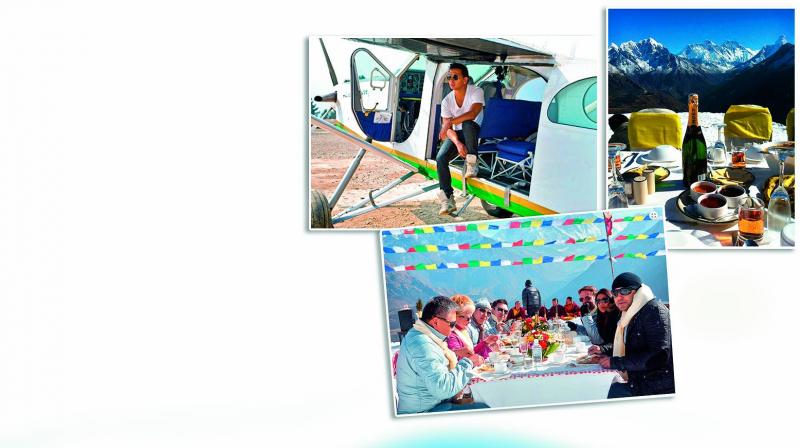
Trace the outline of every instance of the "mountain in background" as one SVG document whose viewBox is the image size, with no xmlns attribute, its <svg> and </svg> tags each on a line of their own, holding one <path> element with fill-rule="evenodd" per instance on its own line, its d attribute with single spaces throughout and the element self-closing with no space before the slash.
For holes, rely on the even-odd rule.
<svg viewBox="0 0 800 448">
<path fill-rule="evenodd" d="M 781 35 L 774 44 L 766 45 L 756 54 L 750 59 L 741 65 L 740 68 L 747 68 L 752 67 L 763 61 L 768 58 L 774 54 L 782 47 L 788 42 L 785 36 Z"/>
<path fill-rule="evenodd" d="M 619 71 L 615 67 L 609 66 L 608 79 L 608 101 L 610 114 L 631 112 L 649 108 L 665 108 L 673 110 L 679 110 L 683 107 L 682 103 L 671 96 L 656 89 L 650 89 L 642 86 L 632 79 Z"/>
<path fill-rule="evenodd" d="M 647 92 L 656 92 L 672 98 L 682 104 L 686 102 L 685 98 L 690 91 L 694 92 L 706 90 L 720 80 L 721 75 L 719 71 L 710 71 L 686 58 L 672 54 L 666 47 L 651 37 L 637 42 L 626 42 L 618 46 L 612 43 L 609 49 L 609 73 L 614 69 Z M 636 95 L 636 91 L 625 91 L 621 96 L 631 97 Z M 628 105 L 610 104 L 610 107 L 627 109 Z M 667 107 L 659 104 L 651 107 Z M 681 110 L 687 108 L 684 104 Z"/>
<path fill-rule="evenodd" d="M 656 71 L 661 71 L 661 72 L 674 70 L 678 65 L 677 58 L 665 47 L 654 39 L 649 38 L 638 42 L 629 41 L 618 46 L 612 43 L 608 51 L 608 63 L 619 71 L 628 75 L 639 75 Z"/>
<path fill-rule="evenodd" d="M 630 41 L 619 45 L 612 43 L 608 49 L 609 113 L 629 112 L 654 107 L 662 107 L 685 112 L 688 93 L 699 93 L 701 100 L 701 111 L 724 112 L 730 104 L 758 104 L 770 108 L 776 121 L 783 121 L 793 103 L 783 91 L 793 92 L 793 80 L 785 81 L 786 73 L 794 71 L 794 47 L 782 36 L 773 44 L 764 46 L 760 51 L 756 52 L 732 40 L 719 44 L 709 41 L 689 45 L 677 55 L 673 54 L 662 44 L 650 37 L 637 42 Z M 741 98 L 751 98 L 743 103 Z"/>
<path fill-rule="evenodd" d="M 705 108 L 710 111 L 725 111 L 730 104 L 756 104 L 769 108 L 774 122 L 784 123 L 787 115 L 794 103 L 794 44 L 785 43 L 769 56 L 757 64 L 738 71 L 735 76 L 717 86 L 706 96 L 701 105 L 705 104 Z"/>
<path fill-rule="evenodd" d="M 422 271 L 414 271 L 386 273 L 386 290 L 390 330 L 399 329 L 399 320 L 397 311 L 407 306 L 412 309 L 419 298 L 426 304 L 431 298 L 440 295 L 450 297 L 456 294 L 465 294 L 475 301 L 486 297 L 490 302 L 499 298 L 505 298 L 512 307 L 515 300 L 521 300 L 521 295 L 526 279 L 534 279 L 534 283 L 541 292 L 543 304 L 549 305 L 552 298 L 556 297 L 563 306 L 567 296 L 577 297 L 577 291 L 581 286 L 592 283 L 587 276 L 595 263 L 588 262 L 581 265 L 573 265 L 575 269 L 557 274 L 547 275 L 552 282 L 551 286 L 545 286 L 535 279 L 537 275 L 532 275 L 530 266 L 491 268 L 490 280 L 483 276 L 483 281 L 471 282 L 466 279 L 478 277 L 471 269 L 463 269 L 448 271 L 447 281 L 443 282 L 441 277 L 428 276 Z M 537 270 L 548 265 L 540 265 Z M 600 269 L 605 269 L 605 265 L 600 265 Z"/>
<path fill-rule="evenodd" d="M 677 55 L 701 67 L 708 72 L 725 72 L 741 65 L 751 59 L 757 52 L 745 47 L 734 41 L 726 41 L 718 45 L 708 39 L 702 43 L 690 44 L 682 51 Z"/>
</svg>

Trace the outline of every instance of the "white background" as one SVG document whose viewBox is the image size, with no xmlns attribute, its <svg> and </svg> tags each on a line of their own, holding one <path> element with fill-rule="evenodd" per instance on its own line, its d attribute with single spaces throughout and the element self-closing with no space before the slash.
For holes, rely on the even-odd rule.
<svg viewBox="0 0 800 448">
<path fill-rule="evenodd" d="M 637 2 L 555 2 L 550 5 L 452 2 L 334 3 L 139 1 L 6 1 L 0 4 L 0 447 L 50 447 L 368 445 L 445 434 L 507 434 L 563 446 L 678 446 L 768 444 L 796 439 L 796 404 L 799 398 L 796 312 L 797 252 L 674 252 L 668 255 L 677 387 L 676 398 L 397 419 L 392 417 L 386 351 L 386 326 L 377 237 L 373 232 L 307 233 L 307 34 L 422 35 L 597 34 L 597 53 L 604 55 L 604 6 L 637 6 Z M 670 1 L 670 7 L 695 3 Z"/>
</svg>

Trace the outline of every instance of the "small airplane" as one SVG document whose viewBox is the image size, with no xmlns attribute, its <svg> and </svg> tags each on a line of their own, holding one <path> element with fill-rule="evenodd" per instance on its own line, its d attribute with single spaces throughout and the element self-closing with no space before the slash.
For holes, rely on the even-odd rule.
<svg viewBox="0 0 800 448">
<path fill-rule="evenodd" d="M 451 38 L 353 38 L 349 40 L 403 50 L 409 53 L 408 61 L 397 73 L 391 72 L 368 48 L 358 48 L 351 54 L 349 79 L 339 83 L 323 41 L 319 38 L 335 91 L 314 97 L 314 102 L 333 102 L 337 121 L 330 122 L 310 115 L 310 124 L 336 135 L 360 148 L 330 198 L 315 189 L 310 192 L 310 228 L 323 228 L 438 188 L 438 179 L 435 159 L 439 145 L 441 100 L 451 91 L 446 79 L 450 62 L 460 62 L 468 67 L 470 82 L 484 90 L 484 115 L 479 136 L 479 172 L 477 177 L 464 177 L 465 160 L 459 156 L 449 164 L 453 189 L 462 191 L 465 199 L 455 215 L 461 214 L 476 196 L 488 214 L 493 217 L 528 216 L 597 209 L 598 162 L 597 137 L 597 62 L 564 57 L 504 39 Z M 331 213 L 367 151 L 405 167 L 409 172 L 370 193 L 333 217 Z M 415 191 L 383 201 L 377 199 L 414 175 L 421 175 L 433 181 Z"/>
</svg>

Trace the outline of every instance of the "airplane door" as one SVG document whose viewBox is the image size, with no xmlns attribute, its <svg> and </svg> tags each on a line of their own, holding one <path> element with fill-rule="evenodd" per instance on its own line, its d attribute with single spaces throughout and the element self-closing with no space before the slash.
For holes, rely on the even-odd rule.
<svg viewBox="0 0 800 448">
<path fill-rule="evenodd" d="M 375 141 L 387 142 L 391 141 L 396 97 L 397 79 L 388 68 L 384 65 L 368 50 L 362 48 L 356 50 L 351 57 L 351 99 L 353 112 L 356 117 L 360 128 L 365 135 Z"/>
</svg>

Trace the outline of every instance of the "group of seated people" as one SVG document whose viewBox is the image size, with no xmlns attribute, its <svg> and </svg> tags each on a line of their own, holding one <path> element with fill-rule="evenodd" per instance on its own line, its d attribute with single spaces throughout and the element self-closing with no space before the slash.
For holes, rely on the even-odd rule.
<svg viewBox="0 0 800 448">
<path fill-rule="evenodd" d="M 490 303 L 486 298 L 474 302 L 464 294 L 451 297 L 436 296 L 424 306 L 421 317 L 403 339 L 396 360 L 396 371 L 399 414 L 485 408 L 485 404 L 465 400 L 462 392 L 475 375 L 473 368 L 482 365 L 491 352 L 500 350 L 500 335 L 515 331 L 527 315 L 518 301 L 510 310 L 506 299 L 498 299 Z M 571 328 L 589 337 L 593 345 L 589 349 L 603 368 L 624 371 L 627 376 L 627 383 L 614 383 L 609 391 L 608 398 L 674 393 L 669 315 L 668 309 L 656 299 L 651 289 L 633 273 L 623 273 L 615 278 L 611 289 L 583 286 L 578 293 L 582 304 L 573 315 L 580 316 L 580 325 L 572 323 Z M 573 302 L 570 297 L 566 306 L 561 306 L 553 299 L 553 316 L 569 316 L 568 305 Z M 544 317 L 550 316 L 550 310 L 545 309 Z"/>
<path fill-rule="evenodd" d="M 536 314 L 541 318 L 552 319 L 556 317 L 579 317 L 590 313 L 594 308 L 594 303 L 585 303 L 583 298 L 581 298 L 581 306 L 574 302 L 572 297 L 570 296 L 565 299 L 565 305 L 560 304 L 558 298 L 552 298 L 551 307 L 540 306 Z M 516 301 L 514 307 L 508 310 L 507 320 L 521 320 L 533 315 L 529 313 L 527 309 L 521 305 L 521 301 Z M 591 290 L 598 291 L 592 286 L 585 286 Z"/>
</svg>

